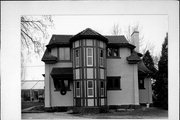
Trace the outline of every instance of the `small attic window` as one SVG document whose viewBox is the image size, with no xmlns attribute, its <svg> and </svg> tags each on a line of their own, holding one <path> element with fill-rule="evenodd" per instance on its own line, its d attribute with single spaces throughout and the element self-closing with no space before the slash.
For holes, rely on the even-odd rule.
<svg viewBox="0 0 180 120">
<path fill-rule="evenodd" d="M 120 57 L 119 50 L 119 48 L 114 48 L 110 47 L 112 48 L 107 48 L 107 57 L 112 58 L 110 57 L 115 58 L 116 58 Z"/>
</svg>

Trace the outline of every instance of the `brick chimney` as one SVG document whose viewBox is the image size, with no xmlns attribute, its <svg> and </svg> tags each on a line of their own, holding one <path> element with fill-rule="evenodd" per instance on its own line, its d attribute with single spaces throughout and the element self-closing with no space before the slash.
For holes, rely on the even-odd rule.
<svg viewBox="0 0 180 120">
<path fill-rule="evenodd" d="M 135 47 L 136 45 L 135 51 L 138 52 L 139 52 L 139 32 L 140 31 L 136 30 L 131 34 L 131 45 L 132 43 Z"/>
</svg>

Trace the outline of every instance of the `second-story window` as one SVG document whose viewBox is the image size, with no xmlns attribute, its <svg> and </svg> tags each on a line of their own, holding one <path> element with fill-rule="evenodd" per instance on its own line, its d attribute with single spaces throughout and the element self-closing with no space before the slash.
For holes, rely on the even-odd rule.
<svg viewBox="0 0 180 120">
<path fill-rule="evenodd" d="M 76 67 L 79 67 L 79 49 L 76 49 L 75 52 L 75 59 L 76 63 L 75 61 L 76 65 L 75 63 Z"/>
<path fill-rule="evenodd" d="M 70 60 L 70 48 L 66 47 L 61 47 L 63 48 L 59 48 L 59 60 Z"/>
<path fill-rule="evenodd" d="M 93 97 L 94 94 L 92 93 L 94 92 L 93 89 L 93 81 L 92 80 L 88 80 L 87 83 L 87 96 L 89 97 Z"/>
<path fill-rule="evenodd" d="M 93 66 L 93 48 L 88 48 L 86 49 L 87 51 L 87 66 Z"/>
<path fill-rule="evenodd" d="M 120 57 L 119 52 L 119 48 L 107 48 L 107 57 Z"/>
<path fill-rule="evenodd" d="M 104 63 L 103 60 L 104 54 L 103 49 L 100 49 L 100 67 L 103 67 Z"/>
</svg>

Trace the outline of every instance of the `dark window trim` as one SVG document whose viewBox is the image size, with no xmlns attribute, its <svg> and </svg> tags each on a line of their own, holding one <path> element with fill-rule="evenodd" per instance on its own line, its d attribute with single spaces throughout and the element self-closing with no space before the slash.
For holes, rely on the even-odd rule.
<svg viewBox="0 0 180 120">
<path fill-rule="evenodd" d="M 69 79 L 65 79 L 68 80 L 68 88 L 65 90 L 69 91 L 72 91 L 70 88 L 71 81 Z M 54 89 L 55 92 L 60 91 L 60 90 L 61 89 L 59 85 L 57 89 L 57 85 L 56 87 L 54 83 L 54 85 L 55 91 Z M 58 81 L 61 81 L 59 80 L 61 79 L 57 80 Z M 60 82 L 58 82 L 58 83 L 59 83 Z"/>
<path fill-rule="evenodd" d="M 71 57 L 72 52 L 72 48 L 70 47 L 57 47 L 57 52 L 58 62 L 72 62 L 72 55 Z M 69 48 L 70 50 L 69 49 L 70 53 L 69 52 L 70 59 L 68 60 L 60 60 L 59 55 L 59 48 Z"/>
<path fill-rule="evenodd" d="M 107 76 L 107 90 L 122 90 L 121 87 L 121 76 Z M 108 83 L 108 79 L 113 79 L 119 79 L 119 84 L 120 82 L 119 88 L 115 88 L 117 87 L 114 88 L 115 82 L 114 84 L 114 80 L 113 81 L 113 86 L 110 88 L 109 89 Z"/>
<path fill-rule="evenodd" d="M 120 48 L 118 47 L 107 47 L 106 50 L 106 57 L 109 58 L 121 58 L 120 55 Z M 108 56 L 108 48 L 111 48 L 112 50 L 112 56 Z M 118 49 L 118 56 L 114 56 L 113 53 L 114 55 L 114 49 Z"/>
<path fill-rule="evenodd" d="M 139 79 L 138 82 L 139 89 L 145 89 L 144 85 L 144 79 Z M 143 82 L 140 86 L 140 80 L 142 80 Z"/>
</svg>

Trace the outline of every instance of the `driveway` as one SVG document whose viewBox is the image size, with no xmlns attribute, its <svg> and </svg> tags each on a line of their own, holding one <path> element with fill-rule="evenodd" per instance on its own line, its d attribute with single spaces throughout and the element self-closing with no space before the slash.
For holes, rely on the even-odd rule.
<svg viewBox="0 0 180 120">
<path fill-rule="evenodd" d="M 85 115 L 79 114 L 71 114 L 66 112 L 62 112 L 46 113 L 22 113 L 22 119 L 49 119 L 47 120 L 54 119 L 167 119 L 168 117 L 168 112 L 169 111 L 160 109 L 152 107 L 147 109 L 148 108 L 141 109 L 130 111 L 122 111 L 120 112 L 112 111 L 108 113 L 90 114 L 83 114 Z"/>
</svg>

